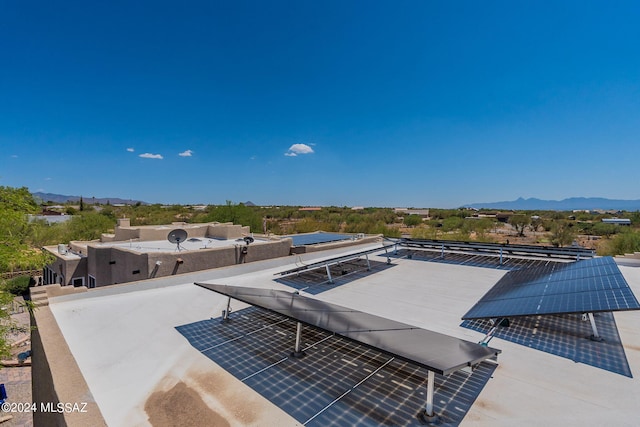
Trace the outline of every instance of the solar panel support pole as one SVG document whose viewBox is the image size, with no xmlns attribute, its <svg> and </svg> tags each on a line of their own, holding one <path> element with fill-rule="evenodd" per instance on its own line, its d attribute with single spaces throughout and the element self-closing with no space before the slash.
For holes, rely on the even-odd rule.
<svg viewBox="0 0 640 427">
<path fill-rule="evenodd" d="M 502 265 L 503 261 L 503 250 L 501 246 L 500 251 L 500 265 Z"/>
<path fill-rule="evenodd" d="M 435 373 L 432 371 L 428 371 L 427 388 L 427 399 L 425 411 L 427 416 L 434 416 L 433 408 L 434 386 Z"/>
<path fill-rule="evenodd" d="M 328 278 L 328 283 L 332 284 L 334 283 L 331 275 L 330 270 L 329 264 L 326 264 L 325 266 Z"/>
<path fill-rule="evenodd" d="M 427 393 L 426 400 L 425 409 L 418 414 L 418 418 L 422 421 L 428 424 L 436 424 L 439 417 L 435 414 L 433 406 L 435 375 L 434 371 L 429 370 L 427 378 Z"/>
<path fill-rule="evenodd" d="M 588 313 L 588 317 L 591 325 L 593 334 L 589 338 L 593 341 L 601 342 L 604 341 L 602 337 L 600 337 L 598 332 L 593 314 L 592 312 Z"/>
<path fill-rule="evenodd" d="M 305 355 L 304 351 L 301 350 L 301 342 L 302 324 L 301 322 L 297 322 L 296 336 L 295 347 L 294 345 L 294 350 L 291 354 L 292 357 L 296 358 L 300 358 L 304 356 Z"/>
<path fill-rule="evenodd" d="M 367 264 L 367 271 L 371 271 L 370 260 L 369 262 L 368 254 L 365 254 L 365 256 Z"/>
<path fill-rule="evenodd" d="M 441 249 L 441 258 L 444 259 L 444 244 L 443 242 Z"/>
<path fill-rule="evenodd" d="M 226 310 L 223 310 L 222 323 L 228 322 L 229 318 L 229 314 L 231 310 L 230 303 L 231 305 L 231 299 L 229 296 L 227 300 L 227 305 Z"/>
</svg>

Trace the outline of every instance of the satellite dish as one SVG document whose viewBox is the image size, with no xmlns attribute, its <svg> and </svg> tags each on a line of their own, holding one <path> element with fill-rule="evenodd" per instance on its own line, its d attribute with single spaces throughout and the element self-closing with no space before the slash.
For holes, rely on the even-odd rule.
<svg viewBox="0 0 640 427">
<path fill-rule="evenodd" d="M 169 233 L 167 237 L 168 241 L 172 243 L 177 245 L 177 251 L 181 251 L 180 243 L 185 241 L 187 239 L 188 233 L 183 229 L 174 229 Z"/>
</svg>

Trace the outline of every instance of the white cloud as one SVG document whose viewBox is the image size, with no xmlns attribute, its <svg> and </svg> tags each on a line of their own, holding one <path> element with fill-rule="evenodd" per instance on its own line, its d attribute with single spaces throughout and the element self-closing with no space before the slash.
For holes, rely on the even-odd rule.
<svg viewBox="0 0 640 427">
<path fill-rule="evenodd" d="M 126 150 L 129 152 L 134 152 L 135 151 L 134 148 L 127 148 Z"/>
<path fill-rule="evenodd" d="M 145 154 L 141 154 L 138 156 L 142 158 L 155 159 L 163 159 L 163 156 L 159 154 L 143 153 Z"/>
<path fill-rule="evenodd" d="M 314 153 L 314 151 L 310 146 L 306 144 L 302 144 L 298 143 L 299 144 L 293 144 L 285 154 L 285 156 L 294 157 L 300 154 L 309 154 Z"/>
<path fill-rule="evenodd" d="M 53 179 L 51 177 L 47 177 L 43 180 L 47 181 L 51 181 Z"/>
<path fill-rule="evenodd" d="M 12 155 L 11 154 L 11 158 L 18 158 L 18 155 L 14 155 L 16 154 Z"/>
<path fill-rule="evenodd" d="M 180 155 L 178 156 L 185 157 L 191 157 L 193 155 L 193 151 L 191 150 L 187 150 L 178 154 Z"/>
</svg>

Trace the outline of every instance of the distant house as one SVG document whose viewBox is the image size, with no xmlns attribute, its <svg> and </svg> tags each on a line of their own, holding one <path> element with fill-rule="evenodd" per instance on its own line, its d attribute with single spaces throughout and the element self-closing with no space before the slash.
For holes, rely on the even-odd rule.
<svg viewBox="0 0 640 427">
<path fill-rule="evenodd" d="M 38 221 L 44 221 L 48 223 L 48 224 L 61 223 L 65 222 L 71 219 L 74 215 L 67 215 L 60 211 L 48 209 L 43 209 L 39 215 L 33 215 L 31 214 L 27 215 L 29 222 Z"/>
<path fill-rule="evenodd" d="M 496 218 L 499 222 L 506 223 L 507 223 L 509 219 L 513 214 L 514 213 L 508 212 L 509 213 L 500 212 L 496 214 Z"/>
<path fill-rule="evenodd" d="M 394 212 L 399 214 L 418 215 L 424 217 L 428 217 L 430 212 L 429 209 L 423 209 L 401 208 L 394 208 Z"/>
<path fill-rule="evenodd" d="M 602 219 L 602 222 L 607 224 L 624 225 L 630 226 L 631 225 L 631 221 L 630 219 L 618 218 L 606 218 Z"/>
<path fill-rule="evenodd" d="M 299 208 L 299 211 L 320 211 L 323 209 L 320 207 L 303 207 Z"/>
</svg>

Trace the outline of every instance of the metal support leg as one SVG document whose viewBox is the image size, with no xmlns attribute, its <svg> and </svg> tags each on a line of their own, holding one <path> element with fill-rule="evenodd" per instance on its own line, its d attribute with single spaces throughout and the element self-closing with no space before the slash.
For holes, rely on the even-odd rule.
<svg viewBox="0 0 640 427">
<path fill-rule="evenodd" d="M 328 276 L 328 283 L 332 284 L 334 283 L 330 272 L 330 268 L 328 264 L 324 267 L 326 267 L 326 271 Z"/>
<path fill-rule="evenodd" d="M 503 263 L 503 250 L 504 249 L 500 248 L 500 265 L 504 264 Z"/>
<path fill-rule="evenodd" d="M 594 318 L 593 313 L 588 313 L 588 317 L 592 328 L 593 334 L 589 338 L 593 341 L 601 342 L 605 340 L 601 337 L 599 335 Z"/>
<path fill-rule="evenodd" d="M 368 254 L 365 254 L 367 265 L 367 271 L 371 271 L 371 267 L 370 262 L 368 256 Z"/>
<path fill-rule="evenodd" d="M 229 314 L 231 310 L 230 303 L 231 305 L 231 299 L 232 298 L 228 297 L 226 310 L 223 310 L 222 314 L 222 318 L 221 323 L 225 323 L 228 322 L 229 318 Z"/>
<path fill-rule="evenodd" d="M 427 390 L 427 398 L 425 410 L 425 415 L 430 416 L 434 415 L 433 407 L 434 385 L 435 375 L 433 371 L 428 371 Z"/>
<path fill-rule="evenodd" d="M 441 257 L 443 260 L 445 256 L 444 253 L 444 244 L 442 244 L 441 251 Z"/>
<path fill-rule="evenodd" d="M 296 358 L 300 358 L 304 356 L 305 355 L 304 351 L 301 350 L 301 343 L 302 323 L 300 322 L 297 323 L 296 335 L 296 339 L 295 343 L 294 350 L 290 355 Z"/>
<path fill-rule="evenodd" d="M 428 371 L 427 386 L 427 393 L 426 400 L 425 409 L 418 414 L 418 417 L 421 423 L 430 424 L 434 424 L 438 423 L 439 417 L 435 413 L 433 406 L 434 393 L 435 373 L 432 371 Z"/>
</svg>

